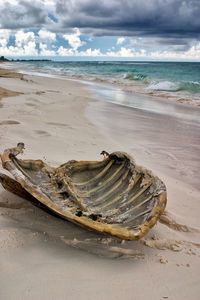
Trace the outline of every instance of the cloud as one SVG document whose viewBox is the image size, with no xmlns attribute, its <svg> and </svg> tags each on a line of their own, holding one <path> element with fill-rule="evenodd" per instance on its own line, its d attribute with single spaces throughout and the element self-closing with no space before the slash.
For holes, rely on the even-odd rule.
<svg viewBox="0 0 200 300">
<path fill-rule="evenodd" d="M 84 29 L 74 28 L 68 28 L 68 33 L 58 33 L 52 32 L 43 26 L 40 30 L 22 29 L 17 30 L 5 29 L 0 29 L 0 55 L 11 57 L 24 56 L 80 56 L 114 58 L 118 59 L 122 58 L 151 60 L 193 60 L 191 61 L 200 60 L 200 42 L 186 37 L 167 36 L 167 38 L 163 36 L 147 36 L 141 37 L 133 36 L 127 37 L 123 36 L 105 38 L 106 37 L 98 38 L 94 37 L 90 39 L 87 37 L 81 34 Z M 10 2 L 6 4 L 11 6 L 11 3 L 20 3 L 23 1 L 13 0 L 9 0 Z M 66 9 L 71 10 L 76 0 L 69 2 L 71 3 Z M 91 0 L 84 0 L 84 4 L 81 0 L 79 0 L 82 5 L 89 4 Z M 48 5 L 52 4 L 54 0 L 45 0 Z M 113 0 L 110 0 L 110 9 L 112 8 L 113 4 Z M 101 11 L 99 11 L 99 16 L 101 15 Z M 87 48 L 86 40 L 88 44 L 88 50 Z M 169 2 L 173 0 L 165 0 Z M 191 14 L 187 11 L 187 15 Z M 119 46 L 115 48 L 116 44 Z M 85 47 L 81 48 L 84 44 Z M 115 0 L 114 2 L 119 2 Z"/>
<path fill-rule="evenodd" d="M 69 45 L 75 50 L 76 50 L 80 47 L 84 45 L 84 41 L 83 43 L 80 39 L 80 30 L 78 28 L 74 28 L 74 33 L 70 34 L 67 34 L 63 35 L 63 38 L 68 41 Z"/>
<path fill-rule="evenodd" d="M 19 31 L 15 34 L 15 43 L 17 47 L 21 47 L 25 45 L 30 42 L 35 42 L 35 36 L 34 32 L 29 32 L 25 33 L 25 32 L 21 30 Z"/>
<path fill-rule="evenodd" d="M 115 52 L 116 51 L 108 51 L 106 54 L 106 56 L 112 57 L 125 58 L 137 58 L 141 57 L 145 58 L 146 57 L 146 53 L 145 49 L 141 49 L 140 51 L 135 51 L 134 47 L 133 49 L 122 47 L 121 48 L 119 51 Z"/>
<path fill-rule="evenodd" d="M 116 58 L 128 58 L 139 59 L 141 58 L 145 60 L 165 60 L 186 61 L 191 61 L 200 60 L 200 42 L 199 42 L 194 45 L 190 46 L 191 47 L 187 50 L 182 52 L 182 53 L 175 51 L 171 50 L 167 50 L 161 51 L 163 50 L 157 51 L 152 51 L 148 53 L 145 49 L 141 49 L 136 51 L 133 47 L 133 49 L 123 47 L 118 51 L 108 51 L 105 56 Z"/>
<path fill-rule="evenodd" d="M 57 51 L 57 54 L 60 56 L 74 56 L 74 52 L 73 49 L 69 49 L 65 48 L 62 46 L 60 46 Z"/>
<path fill-rule="evenodd" d="M 24 51 L 23 55 L 28 56 L 36 56 L 38 55 L 38 51 L 36 49 L 36 43 L 33 41 L 29 41 L 26 45 L 25 43 L 23 50 L 24 50 L 23 53 Z"/>
<path fill-rule="evenodd" d="M 82 33 L 97 36 L 121 36 L 126 37 L 128 36 L 161 37 L 178 39 L 187 37 L 197 39 L 200 37 L 200 0 L 147 0 L 111 0 L 107 1 L 99 0 L 34 0 L 8 0 L 0 2 L 0 28 L 5 29 L 37 29 L 42 28 L 55 33 L 69 34 L 75 27 L 80 29 Z M 49 15 L 53 16 L 50 19 Z"/>
<path fill-rule="evenodd" d="M 4 38 L 4 39 L 8 40 L 11 34 L 11 31 L 9 30 L 4 29 L 0 29 L 0 38 Z"/>
<path fill-rule="evenodd" d="M 133 59 L 156 60 L 177 60 L 175 61 L 187 60 L 191 61 L 200 60 L 200 42 L 192 43 L 186 49 L 179 51 L 173 47 L 156 50 L 152 48 L 147 50 L 142 47 L 144 42 L 139 49 L 136 42 L 136 47 L 130 47 L 130 44 L 123 46 L 116 52 L 112 46 L 112 50 L 106 50 L 102 53 L 101 48 L 90 48 L 80 51 L 79 48 L 83 43 L 80 39 L 80 31 L 76 28 L 73 34 L 65 35 L 71 47 L 66 48 L 63 46 L 58 46 L 56 36 L 45 30 L 37 32 L 38 34 L 31 31 L 26 32 L 22 30 L 16 31 L 15 35 L 11 35 L 11 31 L 0 30 L 0 55 L 15 57 L 20 56 L 71 56 L 78 57 L 76 56 L 88 57 L 125 59 Z M 10 38 L 14 39 L 13 45 L 8 44 Z"/>
<path fill-rule="evenodd" d="M 0 27 L 4 29 L 12 29 L 16 30 L 17 29 L 34 28 L 38 28 L 48 23 L 49 22 L 48 15 L 42 0 L 34 1 L 29 1 L 31 0 L 26 1 L 24 0 L 12 1 L 8 0 L 10 1 L 4 1 L 2 5 L 2 3 L 0 3 L 0 16 L 1 14 L 0 23 Z"/>
<path fill-rule="evenodd" d="M 150 53 L 149 57 L 153 59 L 160 60 L 178 60 L 176 61 L 185 60 L 190 60 L 194 61 L 196 60 L 200 60 L 200 42 L 199 42 L 189 48 L 188 50 L 181 53 L 180 53 L 176 51 L 157 51 Z"/>
<path fill-rule="evenodd" d="M 51 50 L 47 48 L 47 44 L 40 43 L 39 45 L 40 51 L 40 56 L 56 56 L 56 52 L 55 50 Z"/>
<path fill-rule="evenodd" d="M 99 35 L 132 36 L 143 36 L 172 37 L 179 38 L 184 36 L 195 37 L 199 37 L 200 31 L 200 4 L 199 0 L 192 0 L 188 1 L 182 0 L 139 0 L 112 0 L 108 1 L 92 0 L 76 0 L 70 1 L 58 0 L 56 3 L 56 13 L 60 26 L 60 30 L 68 28 L 77 27 L 88 33 L 95 35 Z"/>
<path fill-rule="evenodd" d="M 79 52 L 79 53 L 76 54 L 79 56 L 85 56 L 92 57 L 90 56 L 95 57 L 106 56 L 102 54 L 100 50 L 101 49 L 93 49 L 93 50 L 90 48 L 87 49 L 87 50 Z"/>
<path fill-rule="evenodd" d="M 51 42 L 56 41 L 56 34 L 51 32 L 44 29 L 40 29 L 42 30 L 39 30 L 38 35 L 41 40 Z"/>
<path fill-rule="evenodd" d="M 0 38 L 0 47 L 4 47 L 3 48 L 7 46 L 7 40 L 2 38 Z"/>
<path fill-rule="evenodd" d="M 189 57 L 191 54 L 186 54 L 200 39 L 200 0 L 139 0 L 65 0 L 0 0 L 0 52 L 7 48 L 8 53 L 32 53 L 56 53 L 56 55 L 72 55 L 90 53 L 98 56 L 113 53 L 114 57 L 128 55 L 133 58 L 137 55 L 140 57 L 142 49 L 146 49 L 146 53 L 154 53 L 154 57 L 174 57 L 175 53 L 179 53 L 180 57 Z M 101 45 L 101 40 L 97 41 L 95 37 L 103 37 L 106 36 L 116 36 L 113 44 L 109 43 L 108 50 L 104 44 Z M 86 45 L 85 41 L 90 42 L 88 50 L 80 51 L 81 46 Z M 120 47 L 126 45 L 117 52 L 111 51 L 112 47 L 116 45 Z M 66 47 L 66 42 L 63 42 L 63 38 L 66 40 L 71 48 Z M 195 48 L 195 56 L 197 52 L 197 48 Z M 82 37 L 84 34 L 84 42 Z"/>
<path fill-rule="evenodd" d="M 125 38 L 123 37 L 121 37 L 117 39 L 117 45 L 118 45 L 122 44 L 125 40 Z"/>
<path fill-rule="evenodd" d="M 36 48 L 36 43 L 32 41 L 30 41 L 22 47 L 10 46 L 6 46 L 0 47 L 0 55 L 6 56 L 7 57 L 12 56 L 10 57 L 23 56 L 37 56 L 38 54 L 38 50 Z"/>
<path fill-rule="evenodd" d="M 37 56 L 38 52 L 36 46 L 36 37 L 34 33 L 35 32 L 26 32 L 26 33 L 22 30 L 18 30 L 13 37 L 15 38 L 15 42 L 14 45 L 12 45 L 8 46 L 8 41 L 12 33 L 8 32 L 7 33 L 7 40 L 6 38 L 4 39 L 0 38 L 0 55 L 9 56 Z M 0 30 L 0 37 L 2 33 Z"/>
<path fill-rule="evenodd" d="M 6 47 L 8 43 L 11 33 L 11 32 L 10 30 L 0 29 L 0 47 Z"/>
<path fill-rule="evenodd" d="M 61 45 L 57 51 L 57 54 L 60 56 L 83 56 L 94 57 L 98 57 L 105 56 L 105 55 L 101 53 L 100 49 L 94 49 L 88 48 L 87 50 L 83 51 L 79 51 L 75 49 L 69 48 L 65 48 L 62 46 Z"/>
</svg>

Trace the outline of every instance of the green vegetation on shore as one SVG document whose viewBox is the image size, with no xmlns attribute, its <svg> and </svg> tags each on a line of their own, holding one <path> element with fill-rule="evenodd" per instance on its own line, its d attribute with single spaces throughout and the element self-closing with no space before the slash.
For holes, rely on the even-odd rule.
<svg viewBox="0 0 200 300">
<path fill-rule="evenodd" d="M 0 62 L 9 61 L 15 62 L 16 60 L 16 62 L 31 61 L 52 61 L 48 59 L 12 59 L 10 60 L 6 58 L 3 56 L 0 57 Z"/>
<path fill-rule="evenodd" d="M 3 56 L 0 57 L 0 62 L 6 61 L 10 61 L 7 59 Z"/>
</svg>

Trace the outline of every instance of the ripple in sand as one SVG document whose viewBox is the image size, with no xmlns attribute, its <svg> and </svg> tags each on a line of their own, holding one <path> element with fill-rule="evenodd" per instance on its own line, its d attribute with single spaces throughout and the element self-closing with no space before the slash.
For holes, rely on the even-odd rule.
<svg viewBox="0 0 200 300">
<path fill-rule="evenodd" d="M 64 123 L 52 122 L 46 122 L 46 124 L 54 126 L 67 127 L 71 129 L 72 129 L 74 128 L 69 125 Z"/>
<path fill-rule="evenodd" d="M 0 121 L 0 125 L 13 125 L 20 124 L 20 122 L 13 120 L 5 120 L 1 122 Z"/>
</svg>

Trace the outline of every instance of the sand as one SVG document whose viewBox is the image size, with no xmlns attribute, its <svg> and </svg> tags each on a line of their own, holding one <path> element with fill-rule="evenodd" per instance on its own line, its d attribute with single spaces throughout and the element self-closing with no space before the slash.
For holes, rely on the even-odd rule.
<svg viewBox="0 0 200 300">
<path fill-rule="evenodd" d="M 23 158 L 42 159 L 51 165 L 56 166 L 71 159 L 82 160 L 92 160 L 101 159 L 100 154 L 102 150 L 112 151 L 123 150 L 133 155 L 138 163 L 151 169 L 166 182 L 168 193 L 167 212 L 153 229 L 141 241 L 125 242 L 88 231 L 49 214 L 26 201 L 0 188 L 0 299 L 123 299 L 199 299 L 200 291 L 199 279 L 200 275 L 200 256 L 199 187 L 198 183 L 199 161 L 198 156 L 200 144 L 198 122 L 181 121 L 174 118 L 133 109 L 97 101 L 85 85 L 76 81 L 25 75 L 22 81 L 21 77 L 7 78 L 0 78 L 0 87 L 22 94 L 1 99 L 2 106 L 0 110 L 0 153 L 6 148 L 15 146 L 20 141 L 25 143 L 26 148 Z"/>
<path fill-rule="evenodd" d="M 0 77 L 7 78 L 18 78 L 23 79 L 23 74 L 19 73 L 16 72 L 8 69 L 2 68 L 0 68 Z"/>
<path fill-rule="evenodd" d="M 12 71 L 11 70 L 7 70 L 2 68 L 0 68 L 0 79 L 1 77 L 6 78 L 18 78 L 23 79 L 23 75 Z M 21 94 L 22 93 L 6 89 L 2 87 L 0 87 L 0 100 L 3 98 L 8 97 L 16 96 Z M 2 103 L 0 102 L 0 107 L 2 107 Z"/>
</svg>

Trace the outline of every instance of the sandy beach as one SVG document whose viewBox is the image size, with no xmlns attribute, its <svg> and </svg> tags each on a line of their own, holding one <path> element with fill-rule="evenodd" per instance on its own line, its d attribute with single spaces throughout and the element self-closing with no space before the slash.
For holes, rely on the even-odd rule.
<svg viewBox="0 0 200 300">
<path fill-rule="evenodd" d="M 77 81 L 55 78 L 26 75 L 18 75 L 14 72 L 0 70 L 0 154 L 7 148 L 13 147 L 19 142 L 24 142 L 26 148 L 22 158 L 42 159 L 54 167 L 71 159 L 80 160 L 102 160 L 100 154 L 103 149 L 109 152 L 120 150 L 130 153 L 135 158 L 137 163 L 150 169 L 164 181 L 167 187 L 168 201 L 165 215 L 142 240 L 123 242 L 115 238 L 109 239 L 99 234 L 91 232 L 49 214 L 25 200 L 11 194 L 0 187 L 0 300 L 35 299 L 116 299 L 160 299 L 181 300 L 188 299 L 198 300 L 200 293 L 199 279 L 200 275 L 200 244 L 199 197 L 200 193 L 199 180 L 200 163 L 199 159 L 200 143 L 198 108 L 175 104 L 183 110 L 180 117 L 116 105 L 95 99 L 94 94 L 87 85 Z M 1 167 L 0 172 L 7 173 Z M 169 107 L 174 104 L 166 102 Z"/>
</svg>

